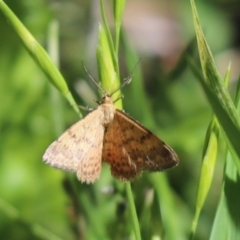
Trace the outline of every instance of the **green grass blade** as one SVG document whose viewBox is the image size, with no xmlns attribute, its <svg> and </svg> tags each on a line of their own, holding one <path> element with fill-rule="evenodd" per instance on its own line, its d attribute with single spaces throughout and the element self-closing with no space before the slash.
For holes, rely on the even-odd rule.
<svg viewBox="0 0 240 240">
<path fill-rule="evenodd" d="M 55 131 L 56 135 L 57 136 L 58 136 L 64 131 L 64 127 L 63 116 L 64 115 L 63 110 L 63 99 L 59 93 L 58 93 L 57 89 L 50 85 L 49 86 L 50 90 L 49 93 L 50 103 L 51 109 L 52 123 L 54 127 L 53 130 Z M 59 25 L 58 21 L 54 20 L 49 24 L 47 38 L 48 52 L 51 58 L 58 68 L 59 64 Z"/>
<path fill-rule="evenodd" d="M 100 0 L 101 14 L 105 31 L 106 32 L 106 36 L 108 41 L 108 43 L 112 57 L 113 63 L 115 70 L 119 76 L 118 56 L 118 52 L 114 51 L 116 50 L 114 47 L 114 43 L 109 26 L 107 20 L 105 12 L 104 4 L 104 0 Z"/>
<path fill-rule="evenodd" d="M 19 20 L 3 1 L 0 0 L 0 8 L 3 14 L 21 40 L 23 44 L 36 63 L 40 67 L 51 82 L 64 96 L 74 108 L 76 112 L 80 114 L 79 110 L 72 96 L 64 79 L 57 68 L 41 45 L 39 44 L 31 34 Z"/>
<path fill-rule="evenodd" d="M 120 33 L 122 21 L 122 18 L 125 5 L 126 0 L 120 0 L 122 1 L 116 0 L 114 0 L 114 13 L 115 29 L 115 51 L 118 52 L 119 47 Z"/>
<path fill-rule="evenodd" d="M 238 156 L 231 154 L 233 153 L 228 152 L 226 162 L 224 180 L 222 191 L 219 204 L 217 210 L 215 217 L 214 222 L 212 229 L 210 240 L 227 239 L 240 239 L 240 210 L 239 205 L 240 193 L 239 188 L 240 190 L 240 181 L 239 174 L 233 162 L 239 161 Z M 239 79 L 236 95 L 235 102 L 237 107 L 239 111 L 240 105 L 240 81 Z"/>
<path fill-rule="evenodd" d="M 240 193 L 239 188 L 240 190 L 240 185 L 239 174 L 236 169 L 234 162 L 232 158 L 232 154 L 228 154 L 226 164 L 225 174 L 225 178 L 220 199 L 211 233 L 210 240 L 235 240 L 240 239 L 240 209 L 239 205 Z"/>
<path fill-rule="evenodd" d="M 100 80 L 105 91 L 110 94 L 118 89 L 120 85 L 120 81 L 118 73 L 115 70 L 112 57 L 113 54 L 111 53 L 112 49 L 110 48 L 109 41 L 108 41 L 106 29 L 100 25 L 99 30 L 99 43 L 97 49 L 98 71 L 99 69 Z M 121 109 L 122 107 L 122 103 L 121 98 L 120 100 L 116 102 L 116 106 Z M 121 96 L 120 90 L 113 95 L 114 100 L 120 96 Z"/>
<path fill-rule="evenodd" d="M 209 47 L 207 43 L 201 27 L 196 8 L 194 1 L 195 0 L 191 0 L 191 4 L 192 8 L 194 23 L 196 34 L 197 39 L 200 58 L 200 60 L 202 67 L 204 78 L 218 98 L 222 105 L 229 113 L 229 115 L 237 126 L 240 128 L 240 122 L 237 111 L 231 98 L 230 95 L 227 90 L 224 86 L 224 83 L 218 71 L 211 52 Z"/>
<path fill-rule="evenodd" d="M 226 137 L 226 141 L 232 154 L 240 156 L 239 140 L 240 138 L 240 122 L 237 111 L 231 98 L 217 69 L 210 50 L 204 36 L 199 20 L 194 0 L 191 0 L 192 9 L 195 28 L 197 39 L 200 58 L 204 79 L 199 73 L 197 69 L 193 67 L 193 63 L 190 63 L 194 73 L 197 75 L 211 105 L 216 116 L 224 131 Z M 234 158 L 237 169 L 240 174 L 240 163 L 239 159 Z"/>
<path fill-rule="evenodd" d="M 240 150 L 239 146 L 240 132 L 239 127 L 235 125 L 235 124 L 230 117 L 228 112 L 227 111 L 222 105 L 218 98 L 217 97 L 210 88 L 208 84 L 206 83 L 198 69 L 195 66 L 189 57 L 189 63 L 192 70 L 195 75 L 199 81 L 208 99 L 209 103 L 210 103 L 215 114 L 221 126 L 224 131 L 225 139 L 231 152 L 231 154 L 236 155 L 237 155 L 239 159 L 235 159 L 235 164 L 239 173 L 240 173 Z"/>
<path fill-rule="evenodd" d="M 149 176 L 151 182 L 154 187 L 157 198 L 159 209 L 156 209 L 156 211 L 159 211 L 161 216 L 162 224 L 163 229 L 164 227 L 164 235 L 165 235 L 163 239 L 170 240 L 180 239 L 184 239 L 185 235 L 184 231 L 181 229 L 182 225 L 181 222 L 180 224 L 181 218 L 179 214 L 178 215 L 177 205 L 177 201 L 170 186 L 167 178 L 165 174 L 161 173 L 162 174 L 153 174 Z"/>
<path fill-rule="evenodd" d="M 115 100 L 121 96 L 120 81 L 119 67 L 117 58 L 118 54 L 118 47 L 114 49 L 112 38 L 107 22 L 104 9 L 103 0 L 100 0 L 102 17 L 103 21 L 103 28 L 100 24 L 99 31 L 99 42 L 97 50 L 97 54 L 98 66 L 100 78 L 103 88 L 106 92 L 110 94 L 116 91 L 116 92 L 113 96 L 113 100 Z M 141 240 L 141 235 L 140 230 L 139 223 L 134 202 L 131 187 L 131 182 L 125 183 L 131 218 L 136 240 Z M 119 9 L 121 6 L 121 11 L 123 11 L 124 3 L 120 4 L 115 4 L 115 11 L 119 13 Z M 118 109 L 122 109 L 122 99 L 119 99 L 115 104 Z M 121 23 L 119 22 L 116 31 L 120 33 L 120 29 Z M 115 43 L 118 43 L 120 35 L 118 33 L 115 37 L 118 38 Z M 121 16 L 117 15 L 118 21 L 122 21 L 119 17 Z M 115 90 L 120 89 L 117 91 Z"/>
<path fill-rule="evenodd" d="M 141 236 L 139 223 L 137 214 L 134 202 L 131 186 L 130 182 L 126 183 L 126 191 L 128 199 L 129 204 L 129 208 L 131 213 L 132 220 L 135 234 L 135 239 L 137 240 L 141 240 Z"/>
<path fill-rule="evenodd" d="M 205 144 L 203 155 L 203 159 L 200 178 L 197 195 L 197 197 L 195 209 L 195 213 L 191 228 L 190 239 L 193 239 L 195 234 L 200 213 L 206 200 L 211 184 L 213 179 L 213 175 L 215 167 L 216 157 L 217 157 L 218 143 L 219 127 L 217 121 L 214 117 L 210 124 L 206 135 Z"/>
</svg>

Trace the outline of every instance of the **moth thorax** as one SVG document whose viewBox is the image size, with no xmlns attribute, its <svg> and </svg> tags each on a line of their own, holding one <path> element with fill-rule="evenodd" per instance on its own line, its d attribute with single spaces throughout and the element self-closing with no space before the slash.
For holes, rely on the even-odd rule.
<svg viewBox="0 0 240 240">
<path fill-rule="evenodd" d="M 110 123 L 111 123 L 114 117 L 115 113 L 115 106 L 112 104 L 105 103 L 107 104 L 102 104 L 101 106 L 103 113 L 104 117 L 103 118 L 103 125 L 106 126 Z"/>
</svg>

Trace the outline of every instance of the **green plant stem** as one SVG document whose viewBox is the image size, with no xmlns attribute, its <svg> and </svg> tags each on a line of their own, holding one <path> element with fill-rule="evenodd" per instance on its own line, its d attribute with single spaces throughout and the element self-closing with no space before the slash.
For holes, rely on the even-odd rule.
<svg viewBox="0 0 240 240">
<path fill-rule="evenodd" d="M 108 40 L 108 43 L 112 54 L 112 58 L 115 69 L 115 72 L 116 70 L 118 76 L 120 75 L 119 70 L 118 64 L 118 60 L 116 52 L 114 50 L 114 46 L 109 27 L 107 23 L 106 15 L 104 9 L 104 5 L 103 0 L 100 0 L 101 14 L 103 21 L 103 22 L 106 32 Z"/>
<path fill-rule="evenodd" d="M 126 183 L 126 189 L 128 200 L 129 201 L 131 214 L 132 220 L 134 227 L 135 234 L 136 240 L 141 240 L 141 236 L 139 224 L 137 215 L 135 206 L 133 197 L 131 188 L 131 184 L 129 183 L 130 182 Z"/>
<path fill-rule="evenodd" d="M 99 39 L 98 52 L 97 57 L 98 55 L 98 61 L 100 76 L 103 88 L 108 90 L 109 94 L 110 93 L 116 90 L 115 83 L 119 86 L 120 84 L 120 77 L 118 61 L 118 46 L 120 34 L 120 30 L 122 13 L 124 8 L 124 2 L 116 4 L 114 9 L 115 15 L 115 21 L 117 21 L 117 30 L 116 28 L 117 33 L 115 37 L 119 39 L 115 39 L 116 43 L 115 49 L 114 46 L 113 41 L 109 27 L 107 21 L 106 15 L 105 13 L 103 0 L 100 0 L 101 13 L 104 27 L 102 28 L 100 25 L 99 32 Z M 139 224 L 133 197 L 130 183 L 126 183 L 126 188 L 127 196 L 130 207 L 131 216 L 135 234 L 135 240 L 141 240 L 141 237 Z M 118 109 L 122 109 L 122 103 L 121 98 L 117 103 Z"/>
</svg>

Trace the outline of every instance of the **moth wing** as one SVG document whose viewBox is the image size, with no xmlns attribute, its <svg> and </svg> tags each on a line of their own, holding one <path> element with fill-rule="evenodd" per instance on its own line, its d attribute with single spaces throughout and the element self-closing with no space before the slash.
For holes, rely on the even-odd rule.
<svg viewBox="0 0 240 240">
<path fill-rule="evenodd" d="M 101 171 L 102 163 L 102 156 L 103 144 L 104 128 L 102 125 L 98 127 L 98 129 L 93 130 L 89 136 L 90 137 L 96 139 L 93 141 L 89 141 L 88 144 L 91 144 L 90 145 L 86 154 L 85 153 L 85 158 L 81 161 L 79 163 L 77 171 L 77 176 L 78 178 L 81 182 L 92 183 L 98 179 L 100 175 Z"/>
<path fill-rule="evenodd" d="M 79 121 L 73 125 L 68 129 L 55 141 L 48 147 L 43 156 L 43 160 L 48 164 L 54 167 L 59 168 L 64 170 L 77 172 L 77 175 L 80 181 L 84 182 L 85 181 L 89 183 L 95 181 L 99 177 L 101 169 L 103 136 L 104 134 L 104 128 L 102 124 L 101 125 L 103 114 L 98 108 L 92 112 L 88 114 L 85 118 Z"/>
<path fill-rule="evenodd" d="M 111 171 L 113 175 L 122 180 L 128 180 L 136 178 L 143 170 L 154 171 L 161 171 L 174 166 L 178 164 L 179 161 L 177 156 L 173 150 L 150 131 L 130 117 L 117 109 L 113 120 L 108 127 L 104 137 L 103 160 L 109 163 L 111 167 Z"/>
</svg>

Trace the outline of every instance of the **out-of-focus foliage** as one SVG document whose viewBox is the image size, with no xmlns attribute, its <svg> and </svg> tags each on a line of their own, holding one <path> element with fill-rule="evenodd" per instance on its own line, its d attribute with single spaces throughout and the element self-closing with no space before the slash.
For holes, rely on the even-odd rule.
<svg viewBox="0 0 240 240">
<path fill-rule="evenodd" d="M 63 111 L 61 122 L 66 123 L 63 130 L 78 120 L 78 116 L 68 104 L 51 105 L 51 88 L 45 76 L 30 57 L 0 11 L 0 234 L 0 239 L 95 239 L 123 239 L 133 235 L 128 203 L 125 195 L 124 184 L 112 178 L 108 166 L 104 165 L 100 180 L 93 185 L 80 184 L 73 174 L 66 174 L 42 163 L 42 156 L 46 148 L 61 132 L 56 133 L 52 116 L 53 106 L 55 111 Z M 130 84 L 123 89 L 124 96 L 123 105 L 126 112 L 150 129 L 175 149 L 180 159 L 179 166 L 165 173 L 143 173 L 142 177 L 132 183 L 132 187 L 142 235 L 142 239 L 148 239 L 152 236 L 164 235 L 170 239 L 172 235 L 167 232 L 171 226 L 170 218 L 176 222 L 179 239 L 187 239 L 193 217 L 205 135 L 211 118 L 211 109 L 198 83 L 184 61 L 186 54 L 196 55 L 197 47 L 196 43 L 191 44 L 195 35 L 192 14 L 189 1 L 148 1 L 128 0 L 125 9 L 120 47 L 120 70 L 122 79 L 130 74 L 132 69 L 126 71 L 129 61 L 134 66 L 137 60 L 132 52 L 136 51 L 141 59 L 139 67 L 143 75 L 137 73 Z M 79 105 L 96 106 L 94 102 L 97 91 L 84 72 L 81 64 L 82 60 L 93 76 L 98 79 L 95 53 L 98 39 L 98 23 L 100 19 L 100 10 L 96 1 L 65 0 L 53 1 L 6 0 L 5 2 L 41 44 L 47 49 L 47 37 L 49 24 L 55 18 L 60 24 L 60 69 Z M 213 1 L 202 1 L 196 4 L 205 35 L 221 70 L 226 73 L 228 61 L 239 60 L 238 52 L 233 50 L 238 46 L 237 22 L 240 5 L 236 0 L 227 5 Z M 209 239 L 222 185 L 224 151 L 219 151 L 212 187 L 200 217 L 195 239 Z M 233 62 L 232 66 L 233 78 L 230 89 L 234 90 L 235 71 Z M 105 1 L 109 15 L 111 20 L 111 1 Z M 77 192 L 81 203 L 76 206 L 76 200 L 72 192 Z M 160 175 L 167 174 L 168 182 Z M 167 209 L 174 205 L 176 209 Z"/>
</svg>

